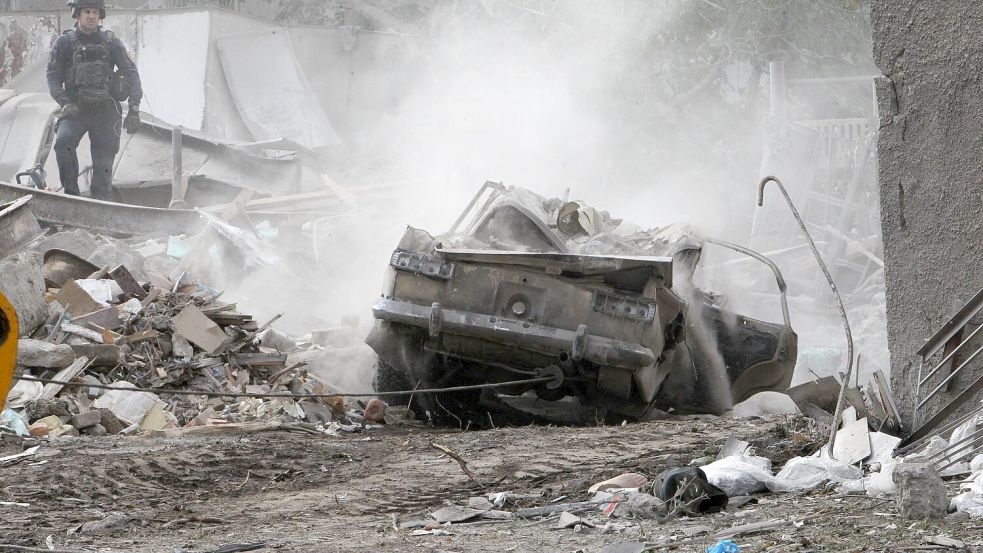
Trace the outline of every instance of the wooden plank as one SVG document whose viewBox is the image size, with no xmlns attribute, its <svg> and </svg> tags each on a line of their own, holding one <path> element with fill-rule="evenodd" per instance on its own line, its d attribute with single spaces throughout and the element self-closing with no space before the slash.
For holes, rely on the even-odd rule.
<svg viewBox="0 0 983 553">
<path fill-rule="evenodd" d="M 82 373 L 88 365 L 88 358 L 84 356 L 79 356 L 72 364 L 56 373 L 52 379 L 60 381 L 70 381 Z M 49 383 L 44 385 L 43 392 L 39 399 L 44 400 L 49 400 L 54 398 L 62 389 L 65 385 L 59 384 Z"/>
<path fill-rule="evenodd" d="M 124 292 L 140 300 L 147 297 L 147 292 L 142 288 L 127 268 L 123 265 L 119 265 L 108 272 Z"/>
<path fill-rule="evenodd" d="M 128 335 L 122 338 L 124 343 L 131 344 L 158 338 L 161 335 L 158 331 L 151 329 Z"/>
</svg>

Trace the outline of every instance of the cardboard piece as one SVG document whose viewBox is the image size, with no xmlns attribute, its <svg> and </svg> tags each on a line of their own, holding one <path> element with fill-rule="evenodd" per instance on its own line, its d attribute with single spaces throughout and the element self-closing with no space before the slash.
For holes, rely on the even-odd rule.
<svg viewBox="0 0 983 553">
<path fill-rule="evenodd" d="M 219 353 L 227 347 L 230 339 L 220 327 L 206 316 L 195 305 L 189 304 L 172 320 L 175 331 L 183 336 L 189 341 L 211 355 Z"/>
<path fill-rule="evenodd" d="M 73 318 L 84 315 L 103 309 L 105 307 L 94 299 L 73 280 L 68 280 L 64 284 L 54 299 L 61 305 L 67 308 L 68 312 Z"/>
<path fill-rule="evenodd" d="M 138 332 L 126 336 L 122 339 L 126 344 L 131 344 L 139 342 L 158 338 L 161 334 L 157 331 L 152 329 Z"/>
</svg>

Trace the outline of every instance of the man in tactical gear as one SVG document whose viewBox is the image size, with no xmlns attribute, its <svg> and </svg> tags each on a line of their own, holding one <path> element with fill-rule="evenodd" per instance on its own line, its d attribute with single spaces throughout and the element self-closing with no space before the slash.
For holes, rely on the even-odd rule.
<svg viewBox="0 0 983 553">
<path fill-rule="evenodd" d="M 121 126 L 132 135 L 140 127 L 139 104 L 142 97 L 140 77 L 122 42 L 110 31 L 100 30 L 100 21 L 105 18 L 105 0 L 68 0 L 76 22 L 75 29 L 59 36 L 53 44 L 47 69 L 47 78 L 50 95 L 62 107 L 56 127 L 55 151 L 62 186 L 67 194 L 79 196 L 77 147 L 84 133 L 89 133 L 93 171 L 91 179 L 91 196 L 96 199 L 111 200 L 113 162 L 120 145 Z M 121 102 L 128 98 L 129 108 L 126 118 L 122 119 Z"/>
</svg>

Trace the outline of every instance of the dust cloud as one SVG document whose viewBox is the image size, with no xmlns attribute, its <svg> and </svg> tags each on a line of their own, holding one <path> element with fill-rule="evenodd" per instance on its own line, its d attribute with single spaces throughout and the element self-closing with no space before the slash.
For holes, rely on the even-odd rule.
<svg viewBox="0 0 983 553">
<path fill-rule="evenodd" d="M 298 333 L 304 325 L 338 325 L 343 317 L 355 317 L 362 333 L 372 321 L 368 308 L 378 295 L 389 254 L 407 224 L 438 233 L 448 228 L 480 185 L 487 180 L 526 187 L 542 195 L 575 198 L 646 228 L 684 222 L 703 234 L 746 245 L 750 240 L 766 117 L 769 110 L 769 61 L 784 60 L 789 77 L 818 77 L 871 72 L 870 38 L 865 17 L 856 2 L 719 3 L 715 2 L 583 1 L 556 2 L 492 1 L 432 4 L 415 23 L 418 32 L 402 35 L 387 64 L 400 68 L 391 102 L 352 120 L 374 121 L 372 128 L 358 129 L 342 156 L 332 155 L 332 174 L 345 186 L 395 184 L 396 193 L 386 206 L 332 218 L 307 233 L 308 268 L 301 286 L 280 276 L 262 282 L 254 278 L 237 292 L 260 313 L 285 312 L 284 325 Z M 842 337 L 832 305 L 811 282 L 791 281 L 792 325 L 800 331 L 800 350 L 831 348 L 829 363 L 814 362 L 807 369 L 829 373 L 841 366 Z M 768 270 L 731 257 L 712 257 L 705 280 L 757 316 L 761 304 L 770 306 L 761 319 L 781 321 L 774 279 Z M 789 90 L 789 118 L 870 117 L 869 85 Z M 861 327 L 875 336 L 863 351 L 872 366 L 887 369 L 887 349 L 878 339 L 883 330 L 883 308 L 860 303 Z M 785 269 L 811 260 L 775 259 Z M 370 370 L 369 362 L 349 365 L 353 371 Z"/>
</svg>

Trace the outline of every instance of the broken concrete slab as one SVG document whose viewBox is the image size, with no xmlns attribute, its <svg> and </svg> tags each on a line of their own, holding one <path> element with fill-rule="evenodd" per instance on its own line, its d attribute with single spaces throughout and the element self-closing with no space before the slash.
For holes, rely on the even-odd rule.
<svg viewBox="0 0 983 553">
<path fill-rule="evenodd" d="M 30 251 L 20 251 L 12 254 L 0 260 L 0 275 L 16 275 L 16 278 L 0 278 L 0 290 L 8 299 L 13 306 L 18 317 L 21 336 L 27 336 L 43 324 L 47 318 L 47 304 L 44 298 L 45 289 L 43 273 L 38 255 Z"/>
<path fill-rule="evenodd" d="M 102 415 L 100 411 L 96 410 L 91 410 L 72 416 L 69 423 L 74 427 L 80 430 L 88 428 L 100 423 Z"/>
<path fill-rule="evenodd" d="M 439 523 L 452 522 L 463 522 L 474 518 L 480 515 L 481 511 L 467 507 L 453 506 L 446 506 L 430 514 Z"/>
<path fill-rule="evenodd" d="M 56 248 L 44 249 L 43 262 L 43 271 L 46 284 L 49 288 L 60 288 L 66 282 L 70 280 L 84 279 L 97 272 L 99 268 L 72 252 Z"/>
<path fill-rule="evenodd" d="M 224 350 L 230 341 L 229 336 L 215 323 L 202 313 L 202 311 L 189 303 L 173 320 L 174 329 L 189 341 L 208 353 L 214 355 Z"/>
<path fill-rule="evenodd" d="M 77 355 L 70 346 L 62 344 L 54 344 L 40 340 L 28 339 L 20 339 L 18 343 L 17 356 L 17 364 L 26 367 L 32 367 L 58 369 L 62 369 L 69 366 L 76 359 Z"/>
<path fill-rule="evenodd" d="M 33 213 L 30 204 L 31 196 L 26 196 L 9 203 L 0 205 L 0 259 L 10 254 L 18 251 L 44 234 Z"/>
</svg>

